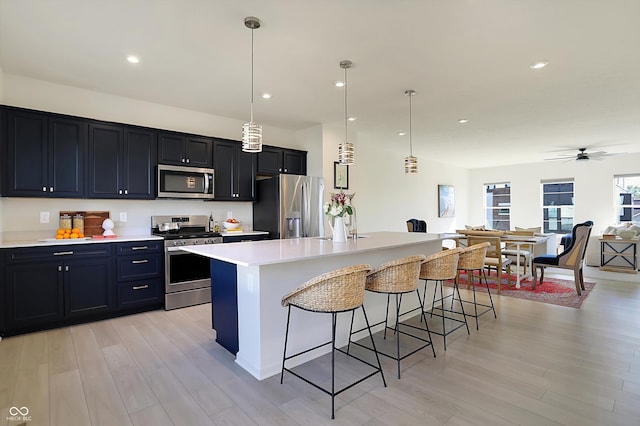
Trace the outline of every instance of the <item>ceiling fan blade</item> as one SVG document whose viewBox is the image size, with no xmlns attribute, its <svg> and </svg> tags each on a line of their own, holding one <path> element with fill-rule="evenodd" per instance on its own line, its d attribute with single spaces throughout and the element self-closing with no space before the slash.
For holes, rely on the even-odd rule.
<svg viewBox="0 0 640 426">
<path fill-rule="evenodd" d="M 576 156 L 575 155 L 571 155 L 569 156 L 561 156 L 549 158 L 544 159 L 544 161 L 549 161 L 566 160 L 572 160 L 576 158 Z"/>
</svg>

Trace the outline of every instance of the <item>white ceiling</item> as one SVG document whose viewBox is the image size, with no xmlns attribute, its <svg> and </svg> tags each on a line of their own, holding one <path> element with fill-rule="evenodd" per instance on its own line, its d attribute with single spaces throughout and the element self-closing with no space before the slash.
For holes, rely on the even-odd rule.
<svg viewBox="0 0 640 426">
<path fill-rule="evenodd" d="M 413 151 L 420 157 L 472 167 L 536 162 L 583 147 L 611 152 L 640 152 L 640 0 L 129 0 L 0 0 L 0 67 L 3 72 L 249 121 L 251 31 L 244 26 L 244 17 L 253 15 L 261 19 L 263 27 L 255 31 L 255 122 L 297 130 L 321 123 L 341 123 L 344 118 L 343 91 L 333 85 L 345 75 L 338 62 L 347 58 L 355 64 L 348 72 L 349 114 L 359 118 L 348 127 L 358 133 L 356 150 L 383 144 L 408 152 L 408 136 L 400 137 L 398 131 L 408 129 L 409 111 L 405 89 L 414 89 L 418 94 L 413 99 Z M 549 67 L 534 72 L 528 65 L 536 60 L 549 60 Z M 128 54 L 140 55 L 141 63 L 134 66 L 124 60 Z M 263 91 L 274 94 L 268 101 L 258 97 Z M 459 118 L 469 118 L 468 124 L 458 124 Z"/>
</svg>

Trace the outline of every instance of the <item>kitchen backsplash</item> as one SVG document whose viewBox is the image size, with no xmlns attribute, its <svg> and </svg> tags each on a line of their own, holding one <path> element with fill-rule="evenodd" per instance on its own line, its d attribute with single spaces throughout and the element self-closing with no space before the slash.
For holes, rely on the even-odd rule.
<svg viewBox="0 0 640 426">
<path fill-rule="evenodd" d="M 0 229 L 1 241 L 33 240 L 53 237 L 59 224 L 59 211 L 108 211 L 115 225 L 114 232 L 118 235 L 145 235 L 150 233 L 150 216 L 155 215 L 213 215 L 216 220 L 222 221 L 226 219 L 228 212 L 233 212 L 233 216 L 241 222 L 244 229 L 249 230 L 253 229 L 252 211 L 252 202 L 211 202 L 184 200 L 120 200 L 13 198 L 0 198 Z M 40 223 L 40 212 L 49 212 L 49 223 Z M 121 213 L 125 213 L 126 221 L 120 221 Z"/>
</svg>

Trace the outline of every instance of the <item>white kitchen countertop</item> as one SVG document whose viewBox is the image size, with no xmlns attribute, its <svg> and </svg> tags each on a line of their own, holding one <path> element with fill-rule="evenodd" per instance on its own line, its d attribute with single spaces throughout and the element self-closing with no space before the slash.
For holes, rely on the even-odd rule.
<svg viewBox="0 0 640 426">
<path fill-rule="evenodd" d="M 163 240 L 163 237 L 154 235 L 129 235 L 125 236 L 117 236 L 114 238 L 88 239 L 69 239 L 57 240 L 54 238 L 50 238 L 38 240 L 34 240 L 2 241 L 0 244 L 0 249 L 7 248 L 33 247 L 44 246 L 57 246 L 75 244 L 89 244 L 102 243 L 125 242 L 130 242 L 150 240 Z"/>
<path fill-rule="evenodd" d="M 452 238 L 460 235 L 454 234 L 440 234 L 397 232 L 373 232 L 364 235 L 356 240 L 349 239 L 346 243 L 334 243 L 330 240 L 319 237 L 256 241 L 239 244 L 218 244 L 181 247 L 182 250 L 242 266 L 248 266 L 274 264 L 310 259 L 326 256 L 332 256 L 377 250 L 387 248 L 421 244 L 425 242 L 438 241 Z"/>
<path fill-rule="evenodd" d="M 269 233 L 266 231 L 246 231 L 242 230 L 244 231 L 235 231 L 229 232 L 225 231 L 221 232 L 222 236 L 225 237 L 235 236 L 258 235 L 266 235 Z"/>
</svg>

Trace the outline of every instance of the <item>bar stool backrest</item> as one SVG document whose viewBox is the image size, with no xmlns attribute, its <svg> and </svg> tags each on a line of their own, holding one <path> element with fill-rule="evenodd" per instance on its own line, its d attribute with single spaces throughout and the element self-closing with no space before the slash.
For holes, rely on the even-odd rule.
<svg viewBox="0 0 640 426">
<path fill-rule="evenodd" d="M 361 264 L 343 268 L 326 273 L 311 279 L 304 283 L 282 298 L 281 303 L 285 308 L 290 304 L 306 310 L 318 312 L 338 312 L 351 310 L 361 306 L 364 300 L 366 274 L 371 270 L 371 266 L 367 264 Z"/>
<path fill-rule="evenodd" d="M 437 280 L 435 281 L 452 279 L 456 277 L 459 257 L 460 252 L 464 249 L 458 248 L 453 248 L 435 253 L 427 257 L 421 268 L 420 275 L 420 279 L 427 280 Z"/>
<path fill-rule="evenodd" d="M 487 251 L 491 243 L 487 242 L 483 242 L 469 247 L 463 248 L 459 255 L 457 270 L 480 270 L 484 268 L 484 262 Z"/>
<path fill-rule="evenodd" d="M 400 293 L 409 292 L 417 289 L 420 267 L 426 258 L 424 255 L 415 255 L 394 260 L 381 265 L 369 274 L 366 279 L 366 289 L 371 291 L 385 293 Z"/>
</svg>

